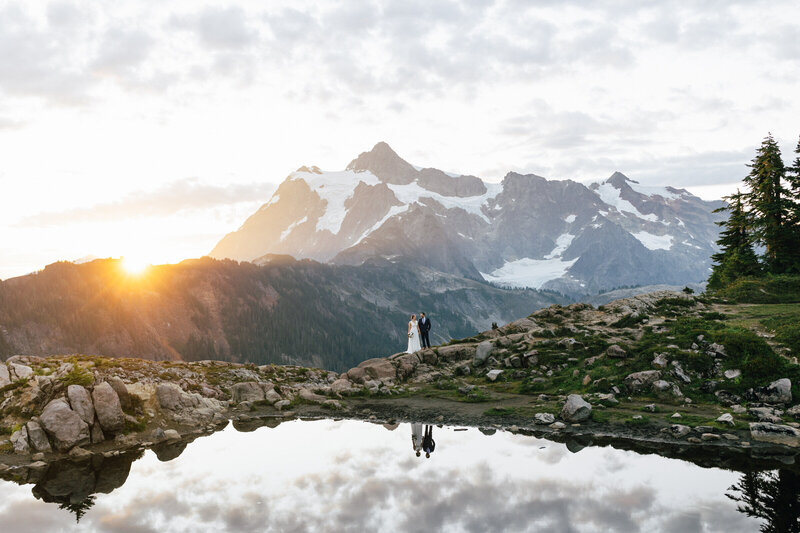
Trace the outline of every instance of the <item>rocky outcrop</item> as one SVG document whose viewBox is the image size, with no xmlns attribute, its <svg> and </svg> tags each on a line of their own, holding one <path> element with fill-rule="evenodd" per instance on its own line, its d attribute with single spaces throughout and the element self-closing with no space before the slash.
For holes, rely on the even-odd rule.
<svg viewBox="0 0 800 533">
<path fill-rule="evenodd" d="M 260 383 L 254 382 L 243 382 L 234 384 L 231 388 L 231 397 L 233 402 L 238 403 L 245 401 L 251 402 L 264 400 L 265 398 L 264 388 Z"/>
<path fill-rule="evenodd" d="M 10 384 L 11 382 L 9 370 L 7 366 L 4 363 L 0 362 L 0 388 Z"/>
<path fill-rule="evenodd" d="M 52 401 L 45 407 L 40 417 L 40 422 L 45 431 L 53 440 L 54 447 L 60 451 L 67 451 L 75 446 L 81 446 L 90 442 L 89 426 L 77 413 L 70 408 L 65 399 L 61 398 Z"/>
</svg>

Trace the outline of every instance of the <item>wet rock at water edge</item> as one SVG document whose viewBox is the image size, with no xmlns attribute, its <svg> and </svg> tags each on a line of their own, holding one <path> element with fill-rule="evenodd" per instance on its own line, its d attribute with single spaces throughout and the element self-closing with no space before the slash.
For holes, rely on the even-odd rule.
<svg viewBox="0 0 800 533">
<path fill-rule="evenodd" d="M 792 447 L 796 447 L 800 446 L 800 431 L 789 426 L 764 422 L 755 422 L 750 424 L 750 428 L 751 438 L 758 441 L 784 445 Z"/>
<path fill-rule="evenodd" d="M 265 395 L 264 390 L 261 384 L 256 382 L 241 382 L 233 385 L 230 390 L 232 399 L 235 403 L 260 401 L 265 399 Z"/>
<path fill-rule="evenodd" d="M 41 415 L 39 421 L 43 428 L 52 439 L 56 448 L 61 451 L 66 451 L 77 445 L 88 444 L 90 440 L 89 427 L 76 412 L 72 410 L 63 398 L 59 398 L 48 403 Z"/>
<path fill-rule="evenodd" d="M 568 422 L 580 422 L 590 418 L 592 410 L 592 406 L 579 395 L 575 394 L 570 394 L 561 411 L 561 418 Z"/>
<path fill-rule="evenodd" d="M 550 413 L 536 413 L 534 416 L 534 420 L 535 424 L 542 425 L 549 425 L 555 422 L 555 416 Z"/>
</svg>

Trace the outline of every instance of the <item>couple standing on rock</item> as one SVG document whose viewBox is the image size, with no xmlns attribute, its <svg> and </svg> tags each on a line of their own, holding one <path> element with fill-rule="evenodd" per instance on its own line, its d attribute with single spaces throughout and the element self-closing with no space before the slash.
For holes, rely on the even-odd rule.
<svg viewBox="0 0 800 533">
<path fill-rule="evenodd" d="M 408 342 L 407 353 L 414 353 L 424 347 L 430 348 L 429 333 L 431 326 L 430 319 L 426 318 L 425 313 L 420 313 L 420 319 L 416 320 L 416 315 L 412 314 L 408 326 Z M 419 343 L 421 339 L 422 344 Z"/>
<path fill-rule="evenodd" d="M 426 458 L 430 458 L 430 454 L 435 450 L 435 442 L 432 436 L 432 425 L 426 425 L 423 433 L 423 425 L 419 423 L 412 423 L 412 445 L 417 457 L 421 456 L 421 450 L 425 452 Z"/>
</svg>

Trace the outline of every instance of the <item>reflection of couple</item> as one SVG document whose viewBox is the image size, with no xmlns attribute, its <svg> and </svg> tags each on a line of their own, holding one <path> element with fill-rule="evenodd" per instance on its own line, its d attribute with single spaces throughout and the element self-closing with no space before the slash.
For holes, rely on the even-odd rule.
<svg viewBox="0 0 800 533">
<path fill-rule="evenodd" d="M 424 347 L 430 348 L 429 333 L 431 326 L 431 322 L 425 315 L 425 313 L 420 313 L 420 319 L 416 321 L 416 315 L 411 314 L 411 318 L 408 324 L 408 344 L 407 353 L 414 353 Z"/>
<path fill-rule="evenodd" d="M 435 450 L 435 442 L 432 436 L 432 425 L 425 425 L 424 434 L 422 424 L 416 423 L 412 423 L 412 445 L 417 457 L 421 456 L 421 450 L 425 452 L 426 458 L 430 458 L 430 454 Z"/>
</svg>

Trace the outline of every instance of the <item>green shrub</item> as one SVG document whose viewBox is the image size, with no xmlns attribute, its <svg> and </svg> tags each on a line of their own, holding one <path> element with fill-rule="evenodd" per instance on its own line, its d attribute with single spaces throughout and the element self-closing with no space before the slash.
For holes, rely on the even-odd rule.
<svg viewBox="0 0 800 533">
<path fill-rule="evenodd" d="M 714 296 L 740 303 L 800 303 L 800 275 L 770 275 L 760 278 L 742 278 L 725 287 L 714 292 Z"/>
<path fill-rule="evenodd" d="M 90 386 L 94 381 L 93 375 L 85 369 L 77 364 L 73 364 L 72 370 L 67 374 L 58 380 L 66 386 L 73 385 L 80 385 L 84 387 Z"/>
<path fill-rule="evenodd" d="M 644 314 L 639 314 L 637 317 L 632 314 L 628 314 L 616 321 L 611 324 L 611 327 L 620 328 L 633 327 L 643 322 L 648 319 L 648 316 Z"/>
</svg>

